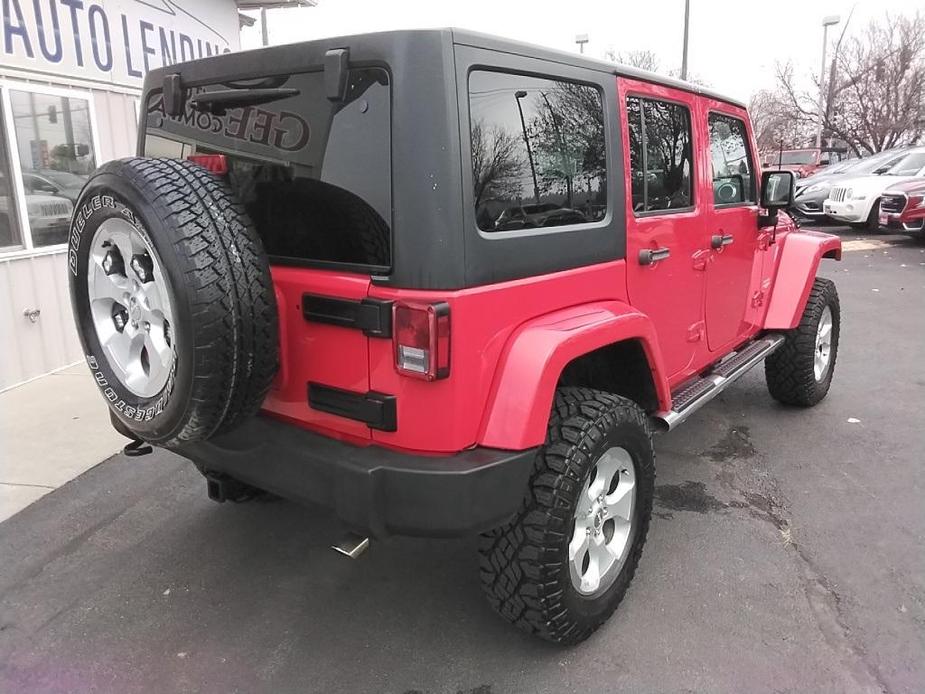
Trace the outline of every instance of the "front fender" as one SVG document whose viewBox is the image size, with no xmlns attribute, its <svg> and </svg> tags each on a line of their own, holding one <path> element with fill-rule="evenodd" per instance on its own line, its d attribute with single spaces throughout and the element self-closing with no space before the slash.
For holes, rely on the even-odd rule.
<svg viewBox="0 0 925 694">
<path fill-rule="evenodd" d="M 839 237 L 829 234 L 806 230 L 790 231 L 780 241 L 782 246 L 779 252 L 778 261 L 769 304 L 764 323 L 766 329 L 782 330 L 795 328 L 799 323 L 815 278 L 822 257 L 841 259 L 841 241 Z"/>
<path fill-rule="evenodd" d="M 651 367 L 660 409 L 670 409 L 670 393 L 654 327 L 649 318 L 623 302 L 606 301 L 572 307 L 553 312 L 528 322 L 515 332 L 506 345 L 494 378 L 488 406 L 482 425 L 479 444 L 487 447 L 518 450 L 544 444 L 548 420 L 558 380 L 565 366 L 574 359 L 604 346 L 629 339 L 639 339 Z"/>
</svg>

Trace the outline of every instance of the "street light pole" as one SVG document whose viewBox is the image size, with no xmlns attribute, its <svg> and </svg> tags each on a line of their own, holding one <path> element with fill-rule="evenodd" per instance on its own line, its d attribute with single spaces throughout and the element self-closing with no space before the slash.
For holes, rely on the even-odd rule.
<svg viewBox="0 0 925 694">
<path fill-rule="evenodd" d="M 823 30 L 822 60 L 821 64 L 818 105 L 819 121 L 816 137 L 816 148 L 821 150 L 824 125 L 824 117 L 823 110 L 825 106 L 824 102 L 827 42 L 827 35 L 828 27 L 840 23 L 840 17 L 836 15 L 831 15 L 823 18 L 822 22 Z"/>
<path fill-rule="evenodd" d="M 566 181 L 567 191 L 567 206 L 571 209 L 573 202 L 573 189 L 572 178 L 568 171 L 568 167 L 562 135 L 556 114 L 549 101 L 545 92 L 540 92 L 552 119 L 558 147 L 560 163 L 563 175 Z"/>
<path fill-rule="evenodd" d="M 685 0 L 684 24 L 683 41 L 683 46 L 682 63 L 680 77 L 683 81 L 687 79 L 688 65 L 688 53 L 689 21 L 690 0 Z"/>
<path fill-rule="evenodd" d="M 575 38 L 575 42 L 579 45 L 580 53 L 583 54 L 584 52 L 584 46 L 589 40 L 588 34 L 578 34 Z"/>
<path fill-rule="evenodd" d="M 529 163 L 531 171 L 533 183 L 535 204 L 539 204 L 540 200 L 536 171 L 532 151 L 527 132 L 522 108 L 521 99 L 527 96 L 526 90 L 520 90 L 515 93 L 515 100 L 517 104 L 521 122 L 523 135 L 527 151 Z"/>
</svg>

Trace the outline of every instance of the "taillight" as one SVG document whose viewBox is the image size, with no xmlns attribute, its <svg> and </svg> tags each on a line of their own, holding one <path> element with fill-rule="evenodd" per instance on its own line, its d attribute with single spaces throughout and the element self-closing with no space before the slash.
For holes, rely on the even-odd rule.
<svg viewBox="0 0 925 694">
<path fill-rule="evenodd" d="M 393 312 L 393 341 L 396 369 L 403 374 L 428 380 L 444 379 L 449 375 L 450 361 L 450 324 L 449 305 L 445 303 L 430 304 L 401 302 L 394 305 Z"/>
<path fill-rule="evenodd" d="M 228 173 L 228 166 L 226 156 L 222 154 L 197 154 L 187 156 L 188 160 L 198 164 L 212 173 L 222 176 Z"/>
</svg>

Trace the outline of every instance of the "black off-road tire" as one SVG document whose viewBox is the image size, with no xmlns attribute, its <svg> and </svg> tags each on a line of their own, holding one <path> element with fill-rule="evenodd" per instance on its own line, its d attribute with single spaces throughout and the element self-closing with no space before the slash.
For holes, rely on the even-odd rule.
<svg viewBox="0 0 925 694">
<path fill-rule="evenodd" d="M 570 645 L 585 640 L 611 616 L 623 597 L 635 573 L 646 538 L 651 515 L 655 478 L 654 453 L 646 415 L 638 405 L 625 398 L 586 388 L 566 387 L 558 389 L 549 423 L 546 443 L 538 453 L 523 507 L 509 523 L 482 535 L 479 543 L 481 584 L 490 604 L 503 617 L 525 631 L 557 644 Z M 574 589 L 569 573 L 568 546 L 574 527 L 574 511 L 585 482 L 600 455 L 614 444 L 624 447 L 632 456 L 636 470 L 637 495 L 634 510 L 634 537 L 630 540 L 626 562 L 609 588 L 597 598 L 588 598 Z"/>
<path fill-rule="evenodd" d="M 822 400 L 829 391 L 837 360 L 840 328 L 840 305 L 835 283 L 828 279 L 816 278 L 810 293 L 799 326 L 787 332 L 784 343 L 765 360 L 765 372 L 768 389 L 773 398 L 784 404 L 805 407 L 813 406 Z M 831 349 L 828 367 L 821 379 L 817 379 L 814 370 L 817 330 L 821 316 L 828 305 L 832 315 Z"/>
<path fill-rule="evenodd" d="M 257 412 L 277 371 L 279 354 L 277 307 L 267 259 L 253 225 L 227 183 L 193 162 L 170 159 L 131 158 L 108 162 L 95 171 L 86 184 L 75 207 L 69 242 L 69 278 L 73 309 L 81 342 L 95 379 L 120 426 L 144 441 L 167 447 L 208 438 L 233 427 Z M 116 375 L 103 352 L 90 313 L 88 278 L 92 237 L 103 222 L 114 217 L 127 221 L 158 255 L 175 314 L 172 327 L 173 370 L 162 390 L 151 397 L 140 397 L 129 390 Z"/>
</svg>

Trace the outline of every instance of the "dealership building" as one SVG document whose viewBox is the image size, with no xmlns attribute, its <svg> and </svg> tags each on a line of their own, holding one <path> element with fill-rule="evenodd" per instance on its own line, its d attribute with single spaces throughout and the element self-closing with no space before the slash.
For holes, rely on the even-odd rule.
<svg viewBox="0 0 925 694">
<path fill-rule="evenodd" d="M 0 42 L 0 391 L 83 359 L 72 320 L 65 270 L 68 223 L 77 196 L 88 175 L 103 161 L 135 153 L 142 81 L 147 69 L 239 49 L 239 6 L 254 7 L 260 3 L 219 0 L 3 0 Z"/>
</svg>

